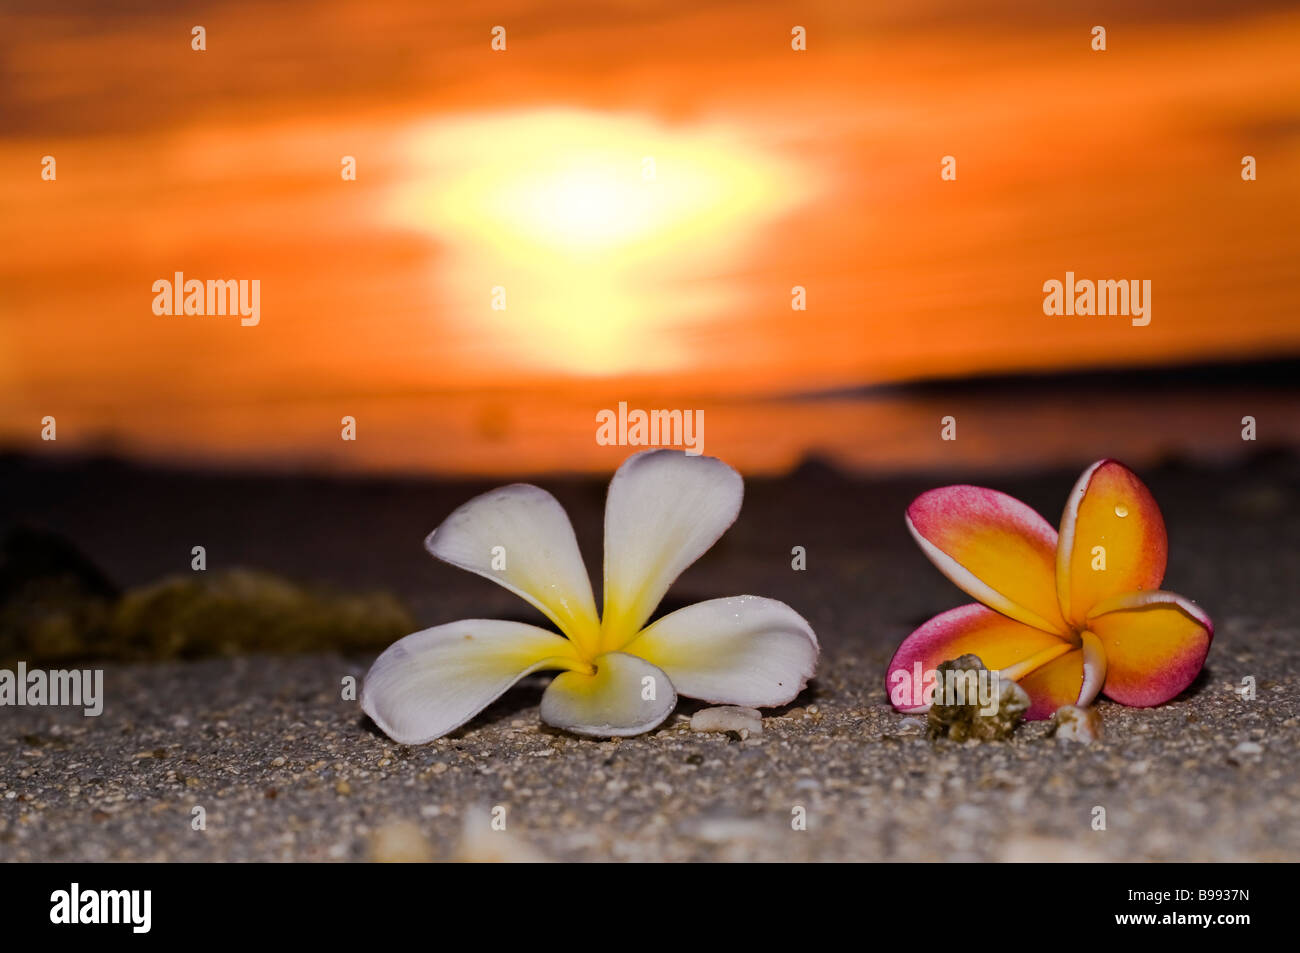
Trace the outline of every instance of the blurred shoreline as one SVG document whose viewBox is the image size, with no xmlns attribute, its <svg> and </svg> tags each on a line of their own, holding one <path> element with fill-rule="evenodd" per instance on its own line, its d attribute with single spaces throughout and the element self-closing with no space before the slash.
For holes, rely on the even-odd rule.
<svg viewBox="0 0 1300 953">
<path fill-rule="evenodd" d="M 531 474 L 608 474 L 641 445 L 604 446 L 597 440 L 598 415 L 626 404 L 630 409 L 689 411 L 702 418 L 703 453 L 724 459 L 746 475 L 778 476 L 792 472 L 806 459 L 822 459 L 851 474 L 871 476 L 963 470 L 994 475 L 1082 465 L 1100 457 L 1114 456 L 1138 468 L 1183 459 L 1219 465 L 1248 459 L 1260 449 L 1300 448 L 1300 359 L 968 377 L 749 397 L 731 397 L 598 380 L 561 388 L 322 395 L 282 401 L 253 400 L 206 407 L 151 406 L 126 428 L 111 424 L 122 412 L 76 407 L 58 414 L 58 443 L 42 443 L 34 426 L 25 443 L 0 443 L 0 451 L 69 461 L 116 458 L 153 466 L 241 473 L 371 475 L 405 478 L 510 477 Z M 356 440 L 340 439 L 345 416 L 354 419 Z M 1243 439 L 1246 417 L 1255 419 L 1255 440 Z M 131 432 L 129 440 L 107 434 Z"/>
<path fill-rule="evenodd" d="M 0 455 L 0 538 L 7 540 L 21 527 L 62 536 L 119 590 L 208 586 L 221 600 L 232 571 L 236 589 L 277 592 L 283 587 L 304 587 L 293 599 L 318 622 L 281 626 L 294 634 L 284 651 L 376 648 L 409 622 L 411 629 L 474 616 L 540 622 L 541 618 L 511 593 L 430 558 L 422 541 L 455 507 L 509 478 L 450 478 L 187 470 L 146 466 L 109 459 L 75 461 Z M 823 460 L 811 459 L 783 477 L 746 475 L 745 501 L 738 522 L 673 586 L 662 612 L 703 599 L 750 592 L 784 600 L 810 619 L 828 651 L 894 644 L 936 611 L 969 601 L 928 564 L 905 530 L 902 513 L 916 495 L 938 485 L 971 482 L 991 486 L 1024 500 L 1055 526 L 1080 467 L 1055 467 L 995 474 L 961 468 L 868 477 L 846 472 Z M 1261 450 L 1232 464 L 1210 464 L 1182 459 L 1137 469 L 1162 508 L 1171 541 L 1166 586 L 1200 602 L 1216 619 L 1226 615 L 1294 623 L 1293 580 L 1300 558 L 1300 454 Z M 526 477 L 554 494 L 569 514 L 598 596 L 607 475 L 550 475 Z M 389 628 L 321 624 L 344 605 L 391 605 Z M 276 637 L 242 634 L 222 651 L 277 650 Z M 806 548 L 808 570 L 792 570 L 792 547 Z M 207 570 L 195 573 L 191 563 L 194 546 L 204 546 Z M 194 645 L 218 641 L 195 636 Z"/>
</svg>

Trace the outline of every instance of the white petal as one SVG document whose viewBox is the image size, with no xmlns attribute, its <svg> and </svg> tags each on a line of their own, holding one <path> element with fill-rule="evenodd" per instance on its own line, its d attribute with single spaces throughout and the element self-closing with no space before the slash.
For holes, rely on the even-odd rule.
<svg viewBox="0 0 1300 953">
<path fill-rule="evenodd" d="M 641 629 L 675 579 L 716 542 L 738 515 L 743 497 L 743 480 L 735 470 L 716 458 L 687 455 L 681 451 L 661 450 L 640 453 L 629 458 L 613 476 L 608 494 L 605 518 L 603 646 L 608 651 L 622 646 Z"/>
<path fill-rule="evenodd" d="M 426 539 L 426 548 L 437 558 L 489 578 L 517 594 L 541 610 L 569 637 L 594 649 L 600 625 L 589 578 L 570 521 L 558 501 L 546 491 L 532 485 L 515 484 L 484 493 L 459 507 Z"/>
<path fill-rule="evenodd" d="M 556 677 L 543 695 L 540 712 L 545 723 L 576 733 L 600 737 L 629 736 L 649 731 L 661 723 L 676 707 L 677 697 L 670 679 L 658 668 L 642 659 L 618 651 L 596 657 L 596 674 L 590 675 L 576 671 L 566 672 Z"/>
<path fill-rule="evenodd" d="M 523 676 L 543 668 L 572 668 L 580 665 L 571 642 L 554 633 L 518 622 L 472 619 L 441 625 L 409 635 L 394 643 L 378 657 L 364 679 L 360 706 L 386 734 L 401 744 L 421 744 L 451 732 L 478 714 Z"/>
<path fill-rule="evenodd" d="M 820 650 L 814 632 L 803 618 L 782 602 L 756 596 L 740 596 L 697 603 L 663 617 L 645 630 L 624 650 L 649 660 L 664 670 L 680 694 L 716 703 L 756 707 L 773 707 L 793 701 L 814 674 Z"/>
</svg>

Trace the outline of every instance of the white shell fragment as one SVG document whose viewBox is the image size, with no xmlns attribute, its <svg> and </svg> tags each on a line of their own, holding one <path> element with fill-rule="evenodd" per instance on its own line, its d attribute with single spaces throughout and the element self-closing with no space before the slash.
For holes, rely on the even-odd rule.
<svg viewBox="0 0 1300 953">
<path fill-rule="evenodd" d="M 718 706 L 703 709 L 695 713 L 691 719 L 691 727 L 694 732 L 723 732 L 734 731 L 739 733 L 744 737 L 755 737 L 762 733 L 762 714 L 756 709 L 738 706 Z"/>
</svg>

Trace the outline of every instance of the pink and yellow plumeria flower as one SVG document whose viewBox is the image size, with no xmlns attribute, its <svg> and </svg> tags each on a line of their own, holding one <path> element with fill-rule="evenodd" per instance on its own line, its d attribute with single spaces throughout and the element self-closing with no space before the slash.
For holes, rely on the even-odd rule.
<svg viewBox="0 0 1300 953">
<path fill-rule="evenodd" d="M 382 730 L 401 744 L 421 744 L 449 733 L 471 719 L 525 675 L 541 670 L 560 670 L 543 695 L 540 714 L 545 723 L 581 734 L 603 737 L 635 735 L 655 728 L 675 709 L 678 693 L 716 703 L 770 708 L 794 700 L 814 672 L 820 648 L 808 622 L 780 601 L 747 595 L 695 603 L 645 625 L 674 580 L 718 540 L 739 514 L 744 489 L 741 475 L 718 459 L 656 449 L 631 456 L 616 472 L 609 487 L 605 515 L 604 612 L 599 614 L 570 520 L 554 496 L 535 486 L 517 483 L 482 495 L 457 508 L 425 542 L 433 556 L 493 580 L 533 604 L 559 628 L 563 635 L 519 622 L 473 619 L 433 627 L 400 639 L 379 656 L 366 676 L 360 705 Z"/>
<path fill-rule="evenodd" d="M 925 553 L 952 582 L 980 602 L 941 613 L 905 639 L 889 666 L 885 682 L 896 708 L 913 713 L 929 708 L 899 689 L 919 671 L 930 672 L 940 663 L 970 653 L 1026 690 L 1032 702 L 1026 718 L 1047 719 L 1062 705 L 1090 705 L 1100 691 L 1120 704 L 1143 707 L 1161 704 L 1182 692 L 1200 672 L 1214 634 L 1211 619 L 1189 599 L 1159 589 L 1167 563 L 1167 538 L 1162 516 L 1152 495 L 1135 474 L 1113 459 L 1090 465 L 1074 487 L 1063 514 L 1059 535 L 1037 512 L 1010 496 L 990 489 L 964 485 L 945 487 L 922 494 L 908 507 L 907 525 Z"/>
</svg>

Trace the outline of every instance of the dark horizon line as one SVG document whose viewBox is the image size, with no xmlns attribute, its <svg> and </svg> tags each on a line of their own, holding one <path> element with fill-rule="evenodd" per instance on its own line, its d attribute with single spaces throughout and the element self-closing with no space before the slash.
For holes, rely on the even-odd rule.
<svg viewBox="0 0 1300 953">
<path fill-rule="evenodd" d="M 1243 360 L 1199 361 L 1179 365 L 1147 364 L 1124 367 L 1099 366 L 1058 371 L 1038 370 L 982 373 L 959 376 L 934 376 L 887 383 L 853 385 L 822 390 L 793 391 L 777 396 L 778 400 L 809 401 L 897 396 L 931 396 L 981 392 L 1043 393 L 1064 391 L 1102 384 L 1132 391 L 1158 390 L 1173 386 L 1200 384 L 1211 386 L 1244 385 L 1300 391 L 1300 356 Z"/>
<path fill-rule="evenodd" d="M 372 471 L 304 467 L 303 460 L 294 463 L 262 461 L 205 461 L 187 458 L 168 459 L 134 455 L 110 449 L 84 448 L 48 456 L 11 445 L 0 444 L 0 476 L 46 471 L 64 474 L 101 470 L 138 476 L 210 481 L 298 481 L 359 484 L 427 484 L 493 487 L 503 480 L 549 482 L 555 484 L 605 484 L 610 474 L 572 470 L 529 470 L 495 473 L 422 471 L 414 470 Z M 783 472 L 748 475 L 745 481 L 761 484 L 793 479 L 837 479 L 855 483 L 884 484 L 925 478 L 940 472 L 951 475 L 954 467 L 917 465 L 905 465 L 877 470 L 856 470 L 817 450 L 804 452 L 796 463 Z M 1253 467 L 1285 461 L 1291 466 L 1300 463 L 1300 447 L 1282 443 L 1263 443 L 1236 456 L 1230 463 L 1200 459 L 1175 452 L 1163 455 L 1150 469 L 1190 467 L 1209 471 L 1229 467 Z M 1007 468 L 1007 475 L 1075 474 L 1079 467 L 1069 462 L 1044 460 Z M 974 475 L 985 468 L 969 465 L 954 468 Z"/>
</svg>

